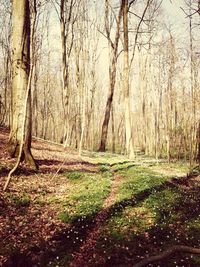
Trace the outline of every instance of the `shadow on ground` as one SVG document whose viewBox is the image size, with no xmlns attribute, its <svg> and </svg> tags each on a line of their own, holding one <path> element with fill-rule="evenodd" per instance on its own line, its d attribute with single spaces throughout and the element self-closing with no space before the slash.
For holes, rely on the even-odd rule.
<svg viewBox="0 0 200 267">
<path fill-rule="evenodd" d="M 161 192 L 166 189 L 178 190 L 179 194 L 177 201 L 173 203 L 169 210 L 166 203 L 158 207 L 156 221 L 152 227 L 148 230 L 146 234 L 142 233 L 136 235 L 124 232 L 125 236 L 129 235 L 129 238 L 120 239 L 111 235 L 105 236 L 105 232 L 100 238 L 97 245 L 97 253 L 105 257 L 105 264 L 100 265 L 94 260 L 87 266 L 100 266 L 104 267 L 121 266 L 131 266 L 141 258 L 155 253 L 163 249 L 176 244 L 196 246 L 200 246 L 200 228 L 192 227 L 186 231 L 186 224 L 199 218 L 200 214 L 200 199 L 199 197 L 200 187 L 194 187 L 182 188 L 174 182 L 166 182 L 159 186 L 155 186 L 140 192 L 131 198 L 125 199 L 111 206 L 107 211 L 107 220 L 118 214 L 122 213 L 126 207 L 133 207 L 138 205 L 156 192 Z M 82 217 L 78 218 L 59 232 L 52 236 L 51 240 L 47 242 L 43 241 L 36 246 L 31 246 L 31 239 L 29 248 L 23 252 L 18 248 L 11 249 L 9 260 L 2 266 L 7 267 L 60 266 L 64 267 L 68 266 L 73 254 L 78 251 L 81 245 L 86 238 L 88 233 L 95 227 L 95 222 L 96 214 L 91 214 L 91 217 Z M 197 266 L 198 256 L 194 259 L 187 255 L 185 256 L 177 255 L 169 261 L 160 266 Z M 172 215 L 174 216 L 178 214 L 174 221 L 171 221 Z M 150 266 L 159 266 L 157 264 Z"/>
</svg>

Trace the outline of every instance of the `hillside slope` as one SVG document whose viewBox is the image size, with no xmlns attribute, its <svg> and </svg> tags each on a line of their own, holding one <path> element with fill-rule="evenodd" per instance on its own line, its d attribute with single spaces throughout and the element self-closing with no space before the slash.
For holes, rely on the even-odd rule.
<svg viewBox="0 0 200 267">
<path fill-rule="evenodd" d="M 0 266 L 22 267 L 43 266 L 89 266 L 132 266 L 141 259 L 150 255 L 154 255 L 174 245 L 189 245 L 195 247 L 200 247 L 200 219 L 199 180 L 198 176 L 190 179 L 186 178 L 187 167 L 185 163 L 178 162 L 169 164 L 161 161 L 158 165 L 156 160 L 145 158 L 139 158 L 135 161 L 129 161 L 123 156 L 106 153 L 84 152 L 84 157 L 79 157 L 76 151 L 68 148 L 65 149 L 60 145 L 41 140 L 34 139 L 33 146 L 33 153 L 40 166 L 39 172 L 35 173 L 24 164 L 21 165 L 16 174 L 12 179 L 8 192 L 3 193 L 2 189 L 9 170 L 16 160 L 10 159 L 6 149 L 6 144 L 8 140 L 8 130 L 0 128 L 0 135 Z M 191 255 L 178 253 L 163 263 L 159 262 L 152 266 L 199 266 L 200 257 Z"/>
</svg>

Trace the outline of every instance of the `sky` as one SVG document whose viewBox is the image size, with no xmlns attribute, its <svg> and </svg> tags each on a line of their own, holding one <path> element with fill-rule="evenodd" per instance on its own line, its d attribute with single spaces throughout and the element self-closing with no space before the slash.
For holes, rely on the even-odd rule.
<svg viewBox="0 0 200 267">
<path fill-rule="evenodd" d="M 186 16 L 181 8 L 182 7 L 183 9 L 184 5 L 184 0 L 163 0 L 162 5 L 163 10 L 165 14 L 165 20 L 170 24 L 172 28 L 176 33 L 177 34 L 181 34 L 179 35 L 183 36 L 183 32 L 187 30 L 186 29 L 188 26 L 188 20 L 186 17 Z"/>
<path fill-rule="evenodd" d="M 162 2 L 163 16 L 160 17 L 164 20 L 162 21 L 167 24 L 171 29 L 174 34 L 175 37 L 181 41 L 185 38 L 186 39 L 184 35 L 188 35 L 188 31 L 186 31 L 186 27 L 188 27 L 188 19 L 181 8 L 182 7 L 184 7 L 184 0 L 163 0 Z M 59 37 L 60 35 L 59 23 L 58 21 L 57 14 L 53 14 L 53 19 L 51 23 L 51 30 L 53 33 L 53 40 L 55 41 L 50 44 L 54 46 L 54 51 L 58 56 L 58 52 L 60 56 L 60 53 L 61 45 Z M 102 69 L 107 73 L 107 68 L 105 71 L 105 65 L 108 65 L 108 54 L 106 50 L 107 44 L 105 37 L 101 36 L 100 37 L 100 59 L 99 57 L 100 62 L 99 63 Z M 160 1 L 162 0 L 157 0 Z"/>
<path fill-rule="evenodd" d="M 173 1 L 167 0 L 163 0 L 162 5 L 162 6 L 164 9 L 170 20 L 174 23 L 179 23 L 184 20 L 185 16 L 183 12 L 180 7 L 184 7 L 183 6 L 184 1 L 182 0 L 171 0 Z"/>
</svg>

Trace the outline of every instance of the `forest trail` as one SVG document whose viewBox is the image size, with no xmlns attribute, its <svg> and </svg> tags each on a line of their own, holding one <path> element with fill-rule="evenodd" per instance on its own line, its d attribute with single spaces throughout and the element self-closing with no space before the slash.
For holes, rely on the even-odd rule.
<svg viewBox="0 0 200 267">
<path fill-rule="evenodd" d="M 32 151 L 40 166 L 40 171 L 36 173 L 23 163 L 12 178 L 8 192 L 4 193 L 0 189 L 0 266 L 23 267 L 46 267 L 57 266 L 64 267 L 69 266 L 73 267 L 110 266 L 131 266 L 135 261 L 146 257 L 146 250 L 151 255 L 159 251 L 167 237 L 167 248 L 178 242 L 185 244 L 190 240 L 192 245 L 198 247 L 200 238 L 199 225 L 200 204 L 199 199 L 199 175 L 189 180 L 183 177 L 187 169 L 184 163 L 158 163 L 152 159 L 145 159 L 140 162 L 130 162 L 124 157 L 116 155 L 84 152 L 84 157 L 79 157 L 77 151 L 69 148 L 65 148 L 61 145 L 34 138 Z M 9 157 L 6 146 L 9 136 L 8 130 L 0 127 L 0 185 L 2 189 L 8 173 L 16 160 Z M 190 258 L 184 258 L 186 267 L 194 260 Z M 166 205 L 162 206 L 164 200 Z M 182 257 L 177 260 L 182 261 Z"/>
<path fill-rule="evenodd" d="M 65 148 L 61 145 L 40 139 L 33 138 L 32 147 L 32 152 L 34 156 L 39 164 L 39 171 L 36 173 L 23 162 L 19 167 L 15 174 L 12 178 L 9 186 L 8 193 L 4 193 L 0 189 L 0 205 L 1 209 L 0 216 L 0 247 L 5 246 L 5 255 L 7 250 L 5 245 L 8 240 L 25 253 L 29 253 L 29 244 L 26 244 L 22 241 L 30 236 L 32 237 L 31 246 L 35 247 L 42 246 L 45 240 L 46 244 L 45 246 L 54 248 L 54 236 L 66 229 L 66 224 L 60 221 L 58 217 L 60 212 L 58 210 L 59 204 L 54 203 L 42 205 L 38 204 L 37 202 L 41 195 L 53 196 L 63 198 L 67 182 L 65 173 L 77 172 L 90 174 L 95 174 L 99 172 L 99 164 L 93 163 L 92 159 L 86 156 L 80 158 L 77 151 L 69 148 Z M 121 183 L 121 176 L 116 173 L 113 173 L 114 178 L 112 182 L 111 190 L 109 196 L 105 199 L 102 209 L 96 217 L 95 222 L 95 227 L 80 249 L 80 253 L 87 250 L 87 254 L 99 235 L 100 226 L 107 215 L 107 208 L 115 202 L 117 189 Z M 9 133 L 8 129 L 2 127 L 0 130 L 0 187 L 3 188 L 8 173 L 14 164 L 16 159 L 10 158 L 7 149 L 7 145 L 9 137 Z M 0 258 L 0 267 L 7 258 L 2 255 Z M 35 221 L 35 215 L 37 218 Z"/>
<path fill-rule="evenodd" d="M 123 177 L 116 173 L 113 174 L 113 179 L 109 196 L 105 199 L 101 210 L 97 215 L 95 219 L 95 225 L 93 229 L 89 232 L 87 237 L 85 241 L 80 248 L 78 252 L 74 253 L 73 258 L 70 264 L 71 267 L 81 267 L 94 266 L 94 260 L 99 262 L 101 265 L 105 264 L 104 259 L 104 258 L 99 255 L 97 255 L 96 248 L 97 242 L 100 236 L 101 232 L 101 227 L 103 223 L 105 223 L 106 220 L 109 214 L 109 207 L 110 207 L 116 202 L 117 192 L 120 186 L 123 182 Z"/>
</svg>

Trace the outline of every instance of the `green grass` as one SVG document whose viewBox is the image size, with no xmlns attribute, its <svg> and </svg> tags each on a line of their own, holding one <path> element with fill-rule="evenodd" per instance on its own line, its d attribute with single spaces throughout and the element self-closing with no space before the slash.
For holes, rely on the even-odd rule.
<svg viewBox="0 0 200 267">
<path fill-rule="evenodd" d="M 119 162 L 127 162 L 127 157 L 120 154 L 114 154 L 107 152 L 94 152 L 84 151 L 83 156 L 86 156 L 90 158 L 90 161 L 96 164 L 105 164 L 109 165 L 116 164 Z"/>
<path fill-rule="evenodd" d="M 157 187 L 161 185 L 165 182 L 167 181 L 167 177 L 161 174 L 159 174 L 146 167 L 132 166 L 134 167 L 128 168 L 130 169 L 120 171 L 119 173 L 124 177 L 125 177 L 125 181 L 119 189 L 118 194 L 118 201 L 122 201 L 124 199 L 130 198 L 134 195 L 138 194 L 145 191 L 146 190 L 153 190 Z"/>
<path fill-rule="evenodd" d="M 140 198 L 144 200 L 147 193 L 147 196 L 155 193 L 157 187 L 159 188 L 162 184 L 166 182 L 168 178 L 164 176 L 154 172 L 147 167 L 131 166 L 131 168 L 119 171 L 120 175 L 124 177 L 124 183 L 119 187 L 116 198 L 116 206 L 111 213 L 111 217 L 106 223 L 109 232 L 112 237 L 116 237 L 123 240 L 126 235 L 129 240 L 128 235 L 142 234 L 150 227 L 155 223 L 156 215 L 155 211 L 147 206 L 140 203 Z"/>
<path fill-rule="evenodd" d="M 156 164 L 150 167 L 151 170 L 157 172 L 157 173 L 161 173 L 169 177 L 179 177 L 184 176 L 188 173 L 189 169 L 189 165 L 188 164 L 184 162 L 178 161 L 179 162 L 164 163 Z"/>
<path fill-rule="evenodd" d="M 74 172 L 66 173 L 63 174 L 70 180 L 74 180 L 79 179 L 84 175 L 82 173 L 75 171 Z"/>
<path fill-rule="evenodd" d="M 112 216 L 107 222 L 107 226 L 110 230 L 110 234 L 116 236 L 121 236 L 122 240 L 130 235 L 134 236 L 135 235 L 139 233 L 143 233 L 149 229 L 154 223 L 155 219 L 154 218 L 154 214 L 153 214 L 146 208 L 142 206 L 139 206 L 133 207 L 127 206 L 122 212 Z"/>
<path fill-rule="evenodd" d="M 104 164 L 100 166 L 99 169 L 100 172 L 109 172 L 110 171 L 110 167 L 108 165 L 104 165 Z"/>
<path fill-rule="evenodd" d="M 47 195 L 37 199 L 37 203 L 44 204 L 57 204 L 59 211 L 59 218 L 64 222 L 68 223 L 88 217 L 94 217 L 97 212 L 102 208 L 103 201 L 109 195 L 112 179 L 113 179 L 111 174 L 106 172 L 96 174 L 79 172 L 70 172 L 61 174 L 66 177 L 66 182 L 63 186 L 62 190 L 62 194 Z"/>
<path fill-rule="evenodd" d="M 110 175 L 104 174 L 105 175 L 95 174 L 82 174 L 82 176 L 77 180 L 70 181 L 70 190 L 68 192 L 67 198 L 63 201 L 62 206 L 63 206 L 63 210 L 60 215 L 61 219 L 66 222 L 71 222 L 80 218 L 81 217 L 86 217 L 93 216 L 101 209 L 104 199 L 108 196 L 110 189 L 111 183 L 111 179 Z"/>
<path fill-rule="evenodd" d="M 107 216 L 100 226 L 100 233 L 95 248 L 96 256 L 90 266 L 101 266 L 98 261 L 103 258 L 104 266 L 128 266 L 142 258 L 156 253 L 177 244 L 187 245 L 200 247 L 200 196 L 199 198 L 200 187 L 196 186 L 189 188 L 182 187 L 177 184 L 170 183 L 171 178 L 180 178 L 183 174 L 187 172 L 187 166 L 179 162 L 175 163 L 161 163 L 157 164 L 155 161 L 142 163 L 140 167 L 138 162 L 129 161 L 121 158 L 101 153 L 103 154 L 94 154 L 95 159 L 98 164 L 99 169 L 99 173 L 91 173 L 75 171 L 62 173 L 55 179 L 58 179 L 61 175 L 65 182 L 60 187 L 58 192 L 43 195 L 37 199 L 37 203 L 56 205 L 60 220 L 66 223 L 66 229 L 69 229 L 63 237 L 65 246 L 65 250 L 58 252 L 58 259 L 54 258 L 49 266 L 69 266 L 72 254 L 79 249 L 81 239 L 84 240 L 94 225 L 95 217 L 102 208 L 103 202 L 109 195 L 111 191 L 111 185 L 115 176 L 121 177 L 121 181 L 115 191 L 114 202 L 108 209 Z M 176 266 L 199 266 L 200 262 L 200 256 L 180 255 L 175 255 L 160 265 L 161 266 L 169 267 Z M 24 195 L 18 199 L 14 198 L 12 200 L 16 205 L 26 203 L 26 196 Z M 127 258 L 131 261 L 126 264 Z"/>
<path fill-rule="evenodd" d="M 98 249 L 100 254 L 107 258 L 106 263 L 115 266 L 125 266 L 123 263 L 127 257 L 131 259 L 136 259 L 148 254 L 152 255 L 156 252 L 153 250 L 163 250 L 177 244 L 182 244 L 194 246 L 200 246 L 200 202 L 197 196 L 198 189 L 186 190 L 178 186 L 168 185 L 168 182 L 177 168 L 177 173 L 185 171 L 186 167 L 174 163 L 170 166 L 163 165 L 154 170 L 150 167 L 145 167 L 133 166 L 127 169 L 119 170 L 120 175 L 124 176 L 124 183 L 120 186 L 117 196 L 117 202 L 111 210 L 109 217 L 102 227 L 101 236 L 98 241 Z M 200 260 L 200 256 L 180 255 L 176 255 L 170 260 L 165 262 L 166 267 L 174 266 L 175 262 L 179 266 L 190 264 L 197 267 Z M 173 169 L 173 174 L 167 174 L 164 170 L 162 174 L 162 167 Z"/>
</svg>

